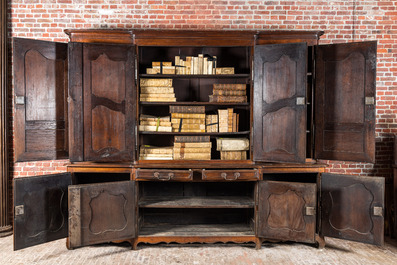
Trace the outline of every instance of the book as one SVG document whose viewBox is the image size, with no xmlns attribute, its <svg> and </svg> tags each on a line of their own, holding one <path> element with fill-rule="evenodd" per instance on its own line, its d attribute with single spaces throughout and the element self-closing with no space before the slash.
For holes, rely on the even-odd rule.
<svg viewBox="0 0 397 265">
<path fill-rule="evenodd" d="M 203 73 L 201 74 L 207 75 L 208 73 L 208 59 L 209 58 L 205 57 L 203 59 Z"/>
<path fill-rule="evenodd" d="M 180 118 L 184 119 L 188 118 L 199 119 L 204 119 L 205 121 L 205 113 L 171 113 L 171 118 Z"/>
<path fill-rule="evenodd" d="M 174 95 L 174 87 L 154 86 L 145 86 L 141 87 L 141 94 L 166 94 L 173 93 Z"/>
<path fill-rule="evenodd" d="M 247 96 L 223 96 L 213 95 L 209 95 L 209 102 L 221 102 L 238 103 L 242 103 L 247 102 Z"/>
<path fill-rule="evenodd" d="M 159 117 L 161 116 L 155 116 L 151 115 L 141 114 L 140 117 L 140 121 L 144 120 L 147 121 L 169 121 L 167 122 L 171 121 L 170 116 L 165 116 Z"/>
<path fill-rule="evenodd" d="M 174 160 L 210 160 L 211 158 L 211 153 L 177 153 L 175 154 L 174 152 Z"/>
<path fill-rule="evenodd" d="M 198 74 L 201 75 L 203 74 L 203 61 L 204 57 L 203 59 L 203 54 L 198 54 Z"/>
<path fill-rule="evenodd" d="M 140 155 L 145 154 L 165 154 L 172 155 L 174 147 L 172 146 L 159 147 L 155 146 L 146 145 L 142 145 L 140 148 Z"/>
<path fill-rule="evenodd" d="M 170 113 L 205 113 L 205 106 L 172 106 L 174 105 L 170 106 Z"/>
<path fill-rule="evenodd" d="M 167 98 L 175 98 L 175 93 L 141 93 L 140 96 L 142 98 L 157 98 L 155 97 L 164 98 L 162 97 Z"/>
<path fill-rule="evenodd" d="M 175 74 L 175 66 L 165 66 L 159 67 L 161 66 L 154 66 L 156 67 L 148 68 L 146 69 L 146 73 L 149 74 Z"/>
<path fill-rule="evenodd" d="M 227 89 L 234 90 L 246 90 L 246 84 L 213 84 L 213 90 L 218 89 L 229 90 Z"/>
<path fill-rule="evenodd" d="M 246 160 L 247 158 L 247 151 L 222 151 L 220 152 L 221 158 L 221 160 Z"/>
<path fill-rule="evenodd" d="M 244 96 L 246 95 L 246 91 L 244 90 L 238 90 L 220 89 L 213 89 L 213 95 L 216 96 Z"/>
<path fill-rule="evenodd" d="M 180 74 L 180 66 L 179 68 L 180 64 L 179 66 L 180 60 L 180 56 L 175 56 L 175 63 L 174 61 L 175 65 L 175 74 Z"/>
<path fill-rule="evenodd" d="M 216 68 L 216 71 L 215 71 L 217 75 L 224 74 L 234 74 L 234 67 L 223 67 L 219 68 Z"/>
<path fill-rule="evenodd" d="M 170 126 L 170 127 L 172 126 L 171 122 L 162 121 L 158 120 L 159 121 L 153 121 L 141 120 L 140 123 L 140 125 L 144 125 L 159 126 Z"/>
<path fill-rule="evenodd" d="M 207 131 L 204 129 L 186 129 L 172 128 L 172 132 L 185 132 L 198 133 L 202 133 Z"/>
<path fill-rule="evenodd" d="M 231 132 L 233 132 L 233 108 L 229 108 L 227 109 L 228 111 L 228 121 L 227 126 L 228 124 L 228 130 L 226 131 Z"/>
<path fill-rule="evenodd" d="M 143 156 L 139 156 L 139 160 L 173 160 L 173 156 L 161 156 L 155 155 L 157 156 L 153 156 L 141 155 Z"/>
<path fill-rule="evenodd" d="M 192 66 L 192 58 L 191 56 L 187 56 L 186 59 L 186 74 L 188 75 L 192 74 L 191 70 Z"/>
<path fill-rule="evenodd" d="M 175 147 L 173 148 L 173 152 L 174 154 L 183 153 L 209 153 L 211 152 L 211 148 L 191 147 Z"/>
<path fill-rule="evenodd" d="M 157 97 L 155 98 L 140 98 L 140 101 L 151 102 L 176 102 L 176 98 L 167 98 Z"/>
<path fill-rule="evenodd" d="M 172 132 L 172 127 L 168 126 L 159 126 L 143 125 L 139 125 L 139 131 L 143 131 L 158 132 Z"/>
<path fill-rule="evenodd" d="M 205 124 L 205 120 L 204 119 L 188 118 L 183 119 L 179 118 L 174 118 L 170 120 L 172 121 L 170 122 L 180 124 L 181 121 L 181 119 L 183 124 Z"/>
<path fill-rule="evenodd" d="M 174 143 L 184 143 L 205 142 L 210 142 L 210 136 L 174 136 Z"/>
<path fill-rule="evenodd" d="M 157 62 L 153 61 L 152 63 L 152 67 L 157 67 L 164 66 L 162 67 L 167 66 L 172 66 L 172 62 Z"/>
<path fill-rule="evenodd" d="M 217 147 L 217 151 L 244 151 L 249 150 L 249 139 L 245 138 L 216 138 Z"/>
<path fill-rule="evenodd" d="M 175 142 L 174 144 L 174 148 L 210 148 L 212 147 L 212 143 L 210 142 Z"/>
<path fill-rule="evenodd" d="M 198 57 L 193 57 L 193 74 L 196 74 L 194 75 L 198 74 L 199 70 L 199 62 Z"/>
<path fill-rule="evenodd" d="M 218 109 L 218 128 L 219 132 L 228 132 L 228 110 L 226 109 Z"/>
<path fill-rule="evenodd" d="M 146 86 L 153 87 L 172 87 L 172 79 L 156 78 L 141 78 L 140 81 L 140 86 L 142 87 Z"/>
<path fill-rule="evenodd" d="M 184 129 L 196 130 L 200 129 L 198 130 L 204 130 L 205 132 L 205 126 L 204 122 L 203 124 L 183 124 L 181 125 L 177 123 L 172 123 L 172 128 L 179 129 L 179 128 Z"/>
</svg>

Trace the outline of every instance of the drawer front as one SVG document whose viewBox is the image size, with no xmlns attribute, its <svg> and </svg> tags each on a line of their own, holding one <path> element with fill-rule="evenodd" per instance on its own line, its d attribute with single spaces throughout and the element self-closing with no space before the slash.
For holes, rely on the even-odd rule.
<svg viewBox="0 0 397 265">
<path fill-rule="evenodd" d="M 147 169 L 137 169 L 136 174 L 136 180 L 140 180 L 161 181 L 191 181 L 193 178 L 193 171 L 191 170 L 167 170 Z"/>
<path fill-rule="evenodd" d="M 233 170 L 203 170 L 202 173 L 202 180 L 217 181 L 255 181 L 259 180 L 259 173 L 257 169 L 244 169 L 242 170 L 237 169 Z"/>
</svg>

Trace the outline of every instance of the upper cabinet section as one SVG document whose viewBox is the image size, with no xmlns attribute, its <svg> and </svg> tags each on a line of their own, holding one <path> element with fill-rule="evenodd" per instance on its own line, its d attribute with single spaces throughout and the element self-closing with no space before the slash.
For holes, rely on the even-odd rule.
<svg viewBox="0 0 397 265">
<path fill-rule="evenodd" d="M 68 157 L 67 128 L 67 106 L 66 102 L 67 94 L 67 73 L 68 69 L 67 58 L 67 44 L 14 38 L 14 78 L 15 96 L 14 100 L 15 110 L 15 157 L 18 162 L 24 161 L 41 160 L 62 159 Z"/>
<path fill-rule="evenodd" d="M 376 74 L 376 56 L 377 46 L 376 42 L 353 43 L 316 46 L 315 111 L 315 152 L 316 158 L 324 159 L 375 162 L 375 96 Z"/>
</svg>

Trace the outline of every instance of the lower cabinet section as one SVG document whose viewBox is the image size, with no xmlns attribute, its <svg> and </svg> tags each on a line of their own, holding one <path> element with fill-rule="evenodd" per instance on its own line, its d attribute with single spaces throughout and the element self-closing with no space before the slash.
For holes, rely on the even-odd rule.
<svg viewBox="0 0 397 265">
<path fill-rule="evenodd" d="M 366 178 L 342 175 L 321 174 L 317 172 L 261 173 L 260 169 L 150 169 L 124 170 L 115 174 L 110 167 L 105 170 L 76 172 L 55 175 L 15 179 L 15 186 L 14 246 L 15 250 L 68 236 L 67 245 L 68 249 L 100 243 L 114 241 L 129 241 L 135 249 L 139 243 L 201 243 L 232 242 L 239 243 L 254 242 L 259 249 L 263 241 L 290 241 L 310 243 L 319 243 L 320 247 L 324 246 L 324 235 L 379 245 L 383 245 L 384 180 L 379 178 Z"/>
</svg>

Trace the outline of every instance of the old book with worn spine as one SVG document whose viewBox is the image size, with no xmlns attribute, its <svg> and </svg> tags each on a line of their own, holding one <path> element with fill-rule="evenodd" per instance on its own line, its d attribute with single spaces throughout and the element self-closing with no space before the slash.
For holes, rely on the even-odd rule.
<svg viewBox="0 0 397 265">
<path fill-rule="evenodd" d="M 245 92 L 246 88 L 246 84 L 213 84 L 213 90 L 244 90 Z"/>
<path fill-rule="evenodd" d="M 206 142 L 210 142 L 210 136 L 206 136 L 202 135 L 204 136 L 174 136 L 174 142 L 177 143 L 193 143 L 200 142 L 198 143 Z"/>
<path fill-rule="evenodd" d="M 159 87 L 172 87 L 172 79 L 156 78 L 141 78 L 140 81 L 140 86 Z"/>
<path fill-rule="evenodd" d="M 234 67 L 222 67 L 220 68 L 216 68 L 216 73 L 217 75 L 224 74 L 232 74 L 236 73 L 234 71 Z"/>
<path fill-rule="evenodd" d="M 168 108 L 170 108 L 170 113 L 205 113 L 205 106 L 176 106 L 172 105 Z"/>
<path fill-rule="evenodd" d="M 170 87 L 154 86 L 141 86 L 141 94 L 167 94 L 174 93 L 174 87 Z"/>
<path fill-rule="evenodd" d="M 222 151 L 220 152 L 221 156 L 221 160 L 246 160 L 247 158 L 247 151 Z"/>
<path fill-rule="evenodd" d="M 185 119 L 190 118 L 197 119 L 201 119 L 205 120 L 205 114 L 197 113 L 171 113 L 171 117 L 172 119 L 179 118 Z"/>
<path fill-rule="evenodd" d="M 174 148 L 210 148 L 212 147 L 212 143 L 210 142 L 175 142 L 174 144 Z"/>
<path fill-rule="evenodd" d="M 238 103 L 242 103 L 247 102 L 247 96 L 227 96 L 213 95 L 209 95 L 209 102 L 221 102 Z"/>
<path fill-rule="evenodd" d="M 249 139 L 247 138 L 218 138 L 216 139 L 217 147 L 217 151 L 245 151 L 249 150 Z"/>
</svg>

